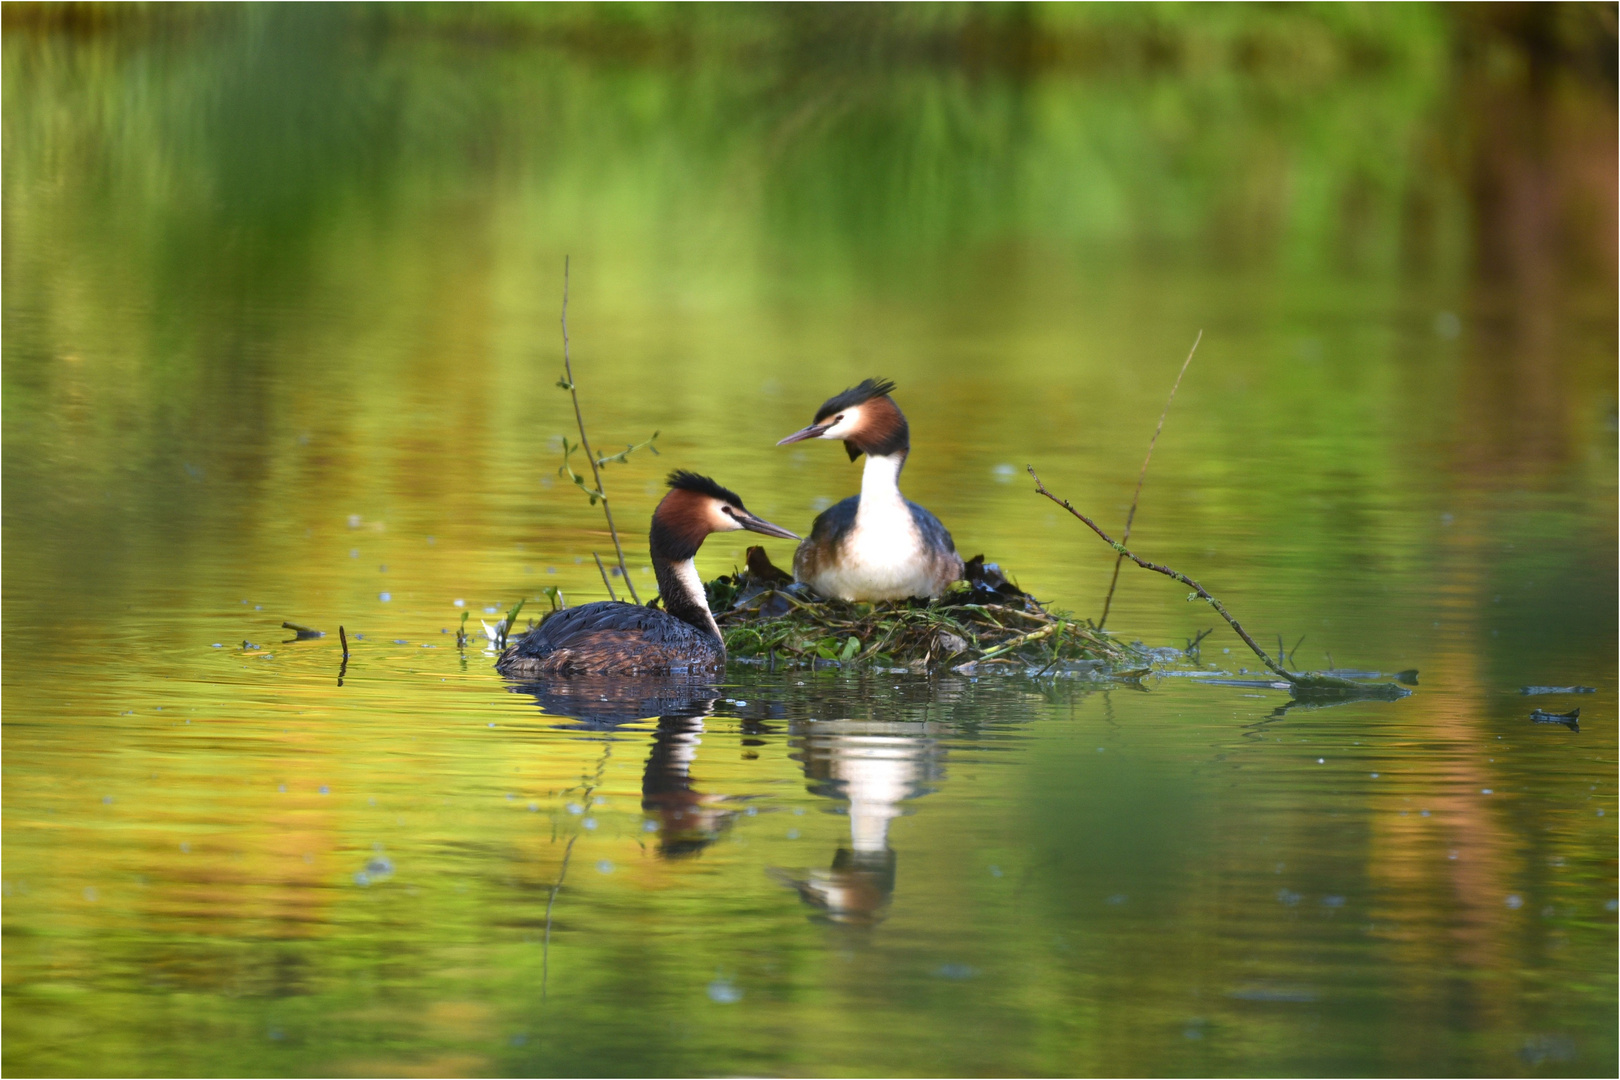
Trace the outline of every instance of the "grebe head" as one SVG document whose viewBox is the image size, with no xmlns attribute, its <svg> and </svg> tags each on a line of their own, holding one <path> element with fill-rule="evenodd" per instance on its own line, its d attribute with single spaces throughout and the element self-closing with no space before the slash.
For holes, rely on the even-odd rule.
<svg viewBox="0 0 1620 1080">
<path fill-rule="evenodd" d="M 744 529 L 783 539 L 800 540 L 798 536 L 749 512 L 738 495 L 709 478 L 684 470 L 677 470 L 668 476 L 669 491 L 654 511 L 649 541 L 653 556 L 675 562 L 683 562 L 692 558 L 709 533 L 733 531 Z"/>
<path fill-rule="evenodd" d="M 780 440 L 778 446 L 813 438 L 842 440 L 852 462 L 863 453 L 875 456 L 888 456 L 909 451 L 909 427 L 903 414 L 890 396 L 895 387 L 890 380 L 868 379 L 825 402 L 817 412 L 811 425 Z"/>
</svg>

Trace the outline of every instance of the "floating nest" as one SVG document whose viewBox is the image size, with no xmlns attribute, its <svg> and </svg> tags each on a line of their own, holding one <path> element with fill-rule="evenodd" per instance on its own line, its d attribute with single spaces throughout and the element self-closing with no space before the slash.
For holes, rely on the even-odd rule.
<svg viewBox="0 0 1620 1080">
<path fill-rule="evenodd" d="M 1145 674 L 1151 658 L 1142 648 L 1121 643 L 1068 613 L 1050 610 L 1007 578 L 996 564 L 985 564 L 982 554 L 966 563 L 964 579 L 935 600 L 851 602 L 821 598 L 771 563 L 761 547 L 750 547 L 745 570 L 705 583 L 709 602 L 732 659 L 813 666 L 823 663 L 923 671 L 945 667 L 971 674 L 998 670 L 1109 674 Z"/>
</svg>

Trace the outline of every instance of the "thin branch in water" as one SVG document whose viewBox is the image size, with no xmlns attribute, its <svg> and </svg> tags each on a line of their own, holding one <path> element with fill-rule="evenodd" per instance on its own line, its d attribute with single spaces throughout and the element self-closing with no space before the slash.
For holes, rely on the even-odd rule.
<svg viewBox="0 0 1620 1080">
<path fill-rule="evenodd" d="M 350 655 L 344 627 L 340 624 L 339 631 L 342 653 L 337 681 L 339 687 L 343 686 L 347 665 Z"/>
<path fill-rule="evenodd" d="M 1146 473 L 1158 438 L 1181 381 L 1201 340 L 1202 333 L 1200 329 L 1172 387 L 1152 438 L 1142 465 L 1120 543 L 1128 543 Z M 1120 554 L 1117 558 L 1101 615 L 1096 627 L 1100 632 L 1105 625 L 1119 577 L 1120 567 L 1124 557 Z"/>
<path fill-rule="evenodd" d="M 1193 589 L 1195 595 L 1207 602 L 1233 629 L 1270 670 L 1290 683 L 1296 683 L 1299 677 L 1286 671 L 1269 657 L 1226 609 L 1224 605 L 1201 585 L 1180 572 L 1161 564 L 1155 564 L 1142 559 L 1111 538 L 1091 519 L 1078 511 L 1065 499 L 1060 498 L 1047 490 L 1031 465 L 1026 465 L 1027 470 L 1035 481 L 1037 493 L 1058 504 L 1093 531 L 1125 558 L 1144 568 L 1171 578 Z"/>
<path fill-rule="evenodd" d="M 600 467 L 596 458 L 589 445 L 571 365 L 567 324 L 570 260 L 565 255 L 565 276 L 561 320 L 567 389 L 571 395 L 581 446 L 584 450 L 591 469 L 596 494 L 601 500 L 620 569 L 627 587 L 634 601 L 639 604 L 639 597 L 628 574 L 622 548 L 602 481 Z"/>
<path fill-rule="evenodd" d="M 593 551 L 593 555 L 605 586 L 611 600 L 616 601 L 619 600 L 610 581 L 608 572 L 599 555 Z"/>
</svg>

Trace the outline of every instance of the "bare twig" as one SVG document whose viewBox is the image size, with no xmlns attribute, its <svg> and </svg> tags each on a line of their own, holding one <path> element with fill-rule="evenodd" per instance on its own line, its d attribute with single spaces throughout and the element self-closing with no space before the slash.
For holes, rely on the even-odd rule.
<svg viewBox="0 0 1620 1080">
<path fill-rule="evenodd" d="M 609 596 L 612 600 L 617 601 L 618 599 L 609 579 L 609 574 L 600 557 L 597 553 L 593 551 L 593 556 L 600 572 Z"/>
<path fill-rule="evenodd" d="M 1169 410 L 1186 370 L 1201 340 L 1202 333 L 1200 329 L 1172 387 L 1152 438 L 1142 465 L 1120 543 L 1128 543 L 1141 492 L 1152 455 Z M 1124 556 L 1118 555 L 1101 616 L 1097 624 L 1098 631 L 1104 628 L 1119 576 L 1120 567 Z"/>
<path fill-rule="evenodd" d="M 1047 638 L 1060 630 L 1064 623 L 1058 621 L 1046 627 L 1015 637 L 979 656 L 980 661 L 990 659 L 1027 644 Z"/>
<path fill-rule="evenodd" d="M 569 273 L 569 259 L 565 255 L 565 278 L 561 320 L 567 388 L 571 394 L 581 446 L 584 450 L 591 468 L 596 496 L 600 498 L 623 578 L 634 601 L 639 604 L 639 598 L 628 573 L 619 537 L 614 523 L 608 498 L 602 483 L 600 467 L 588 441 L 571 366 L 567 320 Z"/>
<path fill-rule="evenodd" d="M 1271 671 L 1291 683 L 1297 682 L 1299 677 L 1286 671 L 1269 657 L 1226 609 L 1223 604 L 1199 584 L 1185 575 L 1164 565 L 1151 563 L 1140 558 L 1104 533 L 1096 523 L 1073 507 L 1067 500 L 1058 497 L 1046 489 L 1032 466 L 1025 466 L 1036 483 L 1036 492 L 1058 504 L 1093 531 L 1121 555 L 1145 569 L 1159 573 L 1190 587 L 1198 597 L 1212 606 Z"/>
</svg>

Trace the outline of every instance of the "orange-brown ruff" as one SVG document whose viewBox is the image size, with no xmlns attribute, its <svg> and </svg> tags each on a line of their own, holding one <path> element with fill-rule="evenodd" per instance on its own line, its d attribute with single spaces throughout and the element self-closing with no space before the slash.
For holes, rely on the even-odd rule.
<svg viewBox="0 0 1620 1080">
<path fill-rule="evenodd" d="M 851 461 L 866 454 L 861 493 L 839 502 L 817 517 L 810 536 L 795 551 L 794 577 L 822 595 L 849 600 L 881 600 L 937 596 L 962 576 L 963 564 L 950 534 L 933 514 L 902 496 L 897 481 L 909 453 L 909 425 L 890 395 L 893 383 L 869 379 L 822 404 L 812 425 L 781 441 L 787 443 L 813 438 L 843 440 Z"/>
<path fill-rule="evenodd" d="M 736 494 L 699 475 L 679 470 L 669 476 L 670 491 L 655 509 L 648 543 L 665 610 L 614 601 L 597 602 L 553 613 L 503 652 L 496 665 L 501 674 L 520 677 L 564 675 L 708 675 L 723 672 L 727 656 L 693 560 L 705 537 L 712 532 L 746 529 L 771 536 L 798 540 L 793 534 L 748 512 Z"/>
</svg>

